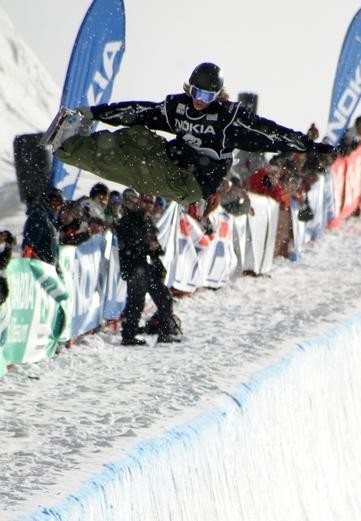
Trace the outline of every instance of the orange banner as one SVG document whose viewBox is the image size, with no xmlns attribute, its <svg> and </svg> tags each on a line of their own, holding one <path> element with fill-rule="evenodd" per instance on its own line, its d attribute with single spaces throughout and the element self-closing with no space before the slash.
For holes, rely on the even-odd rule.
<svg viewBox="0 0 361 521">
<path fill-rule="evenodd" d="M 358 207 L 361 201 L 361 145 L 347 156 L 338 158 L 331 167 L 331 171 L 334 191 L 335 213 L 334 217 L 328 224 L 329 227 L 335 227 L 339 225 L 341 220 L 348 218 Z"/>
</svg>

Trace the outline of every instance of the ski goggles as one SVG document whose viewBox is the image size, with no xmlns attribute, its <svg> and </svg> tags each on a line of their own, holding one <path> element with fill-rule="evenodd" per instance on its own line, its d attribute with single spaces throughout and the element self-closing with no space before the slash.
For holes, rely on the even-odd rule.
<svg viewBox="0 0 361 521">
<path fill-rule="evenodd" d="M 190 85 L 189 93 L 194 100 L 199 100 L 207 104 L 213 102 L 217 97 L 219 93 L 220 92 L 209 91 L 202 89 L 200 89 L 193 85 Z"/>
</svg>

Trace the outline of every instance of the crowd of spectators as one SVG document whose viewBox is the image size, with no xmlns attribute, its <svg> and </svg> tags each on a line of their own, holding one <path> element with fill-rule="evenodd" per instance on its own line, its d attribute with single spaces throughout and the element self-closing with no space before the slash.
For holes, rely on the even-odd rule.
<svg viewBox="0 0 361 521">
<path fill-rule="evenodd" d="M 278 226 L 274 256 L 282 256 L 288 258 L 293 239 L 290 208 L 291 200 L 296 201 L 299 208 L 298 216 L 300 220 L 312 220 L 313 214 L 308 199 L 308 193 L 321 174 L 325 173 L 334 160 L 331 156 L 318 154 L 314 151 L 303 153 L 281 153 L 268 158 L 265 153 L 235 151 L 233 164 L 230 174 L 217 191 L 218 197 L 215 207 L 219 204 L 229 213 L 235 216 L 246 215 L 255 215 L 251 204 L 249 193 L 254 193 L 270 197 L 279 203 L 279 213 Z M 208 217 L 214 207 L 207 213 L 204 202 L 190 204 L 187 210 L 189 214 L 199 222 L 206 234 L 211 234 L 213 230 Z M 314 141 L 318 139 L 320 133 L 313 122 L 307 132 L 308 138 Z"/>
<path fill-rule="evenodd" d="M 51 188 L 41 195 L 38 201 L 34 202 L 28 209 L 23 231 L 23 241 L 21 247 L 23 257 L 37 259 L 55 266 L 58 274 L 62 276 L 59 264 L 59 245 L 79 245 L 95 235 L 110 230 L 117 238 L 121 276 L 127 283 L 127 300 L 125 309 L 122 315 L 122 328 L 121 332 L 123 345 L 143 345 L 145 341 L 136 337 L 139 332 L 157 334 L 159 343 L 167 343 L 179 341 L 180 321 L 173 311 L 173 298 L 169 289 L 164 283 L 166 271 L 160 258 L 163 252 L 158 241 L 156 223 L 165 207 L 165 201 L 150 194 L 139 194 L 130 189 L 125 189 L 122 193 L 116 190 L 111 191 L 106 184 L 99 182 L 91 187 L 89 194 L 72 201 L 65 201 L 61 189 Z M 157 308 L 156 312 L 144 328 L 140 328 L 139 323 L 145 304 L 146 293 L 150 294 Z M 7 296 L 4 289 L 4 301 Z M 4 255 L 8 250 L 4 249 Z"/>
<path fill-rule="evenodd" d="M 166 272 L 161 260 L 163 252 L 157 238 L 156 224 L 168 204 L 165 199 L 148 194 L 140 194 L 129 188 L 122 192 L 115 190 L 111 191 L 106 184 L 99 182 L 93 185 L 89 193 L 76 200 L 66 201 L 60 189 L 51 188 L 41 195 L 39 199 L 28 208 L 21 247 L 22 256 L 41 260 L 54 265 L 61 277 L 59 262 L 59 245 L 79 245 L 97 234 L 110 230 L 117 238 L 121 276 L 127 283 L 127 302 L 122 317 L 122 327 L 121 332 L 123 345 L 144 344 L 144 340 L 137 338 L 138 333 L 158 334 L 159 343 L 179 341 L 180 319 L 174 314 L 172 293 L 164 284 Z M 299 219 L 307 221 L 313 217 L 308 200 L 308 193 L 312 186 L 329 168 L 333 158 L 313 152 L 305 153 L 281 153 L 268 158 L 262 153 L 236 151 L 231 172 L 221 185 L 212 199 L 191 204 L 184 210 L 199 223 L 206 235 L 214 232 L 210 218 L 213 211 L 220 206 L 233 216 L 254 215 L 249 193 L 254 193 L 270 197 L 279 203 L 279 220 L 274 255 L 288 257 L 290 245 L 293 240 L 290 207 L 292 199 L 299 205 Z M 9 292 L 5 274 L 5 269 L 10 260 L 16 240 L 10 232 L 4 230 L 0 235 L 0 305 L 6 300 Z M 339 147 L 339 154 L 347 154 L 361 142 L 361 116 L 355 119 L 354 125 L 346 131 Z M 145 303 L 146 292 L 150 294 L 157 308 L 156 312 L 144 329 L 139 326 Z M 319 139 L 319 131 L 313 122 L 306 135 L 313 140 Z"/>
</svg>

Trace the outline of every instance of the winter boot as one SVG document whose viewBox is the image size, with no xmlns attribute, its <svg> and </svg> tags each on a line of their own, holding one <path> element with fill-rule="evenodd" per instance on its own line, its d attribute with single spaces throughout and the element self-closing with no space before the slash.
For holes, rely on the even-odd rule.
<svg viewBox="0 0 361 521">
<path fill-rule="evenodd" d="M 157 343 L 179 343 L 181 342 L 181 338 L 178 337 L 170 334 L 161 334 L 158 336 Z"/>
<path fill-rule="evenodd" d="M 128 338 L 123 338 L 121 342 L 121 345 L 126 346 L 130 346 L 139 345 L 139 346 L 147 344 L 145 340 L 136 338 L 137 337 L 132 337 Z"/>
</svg>

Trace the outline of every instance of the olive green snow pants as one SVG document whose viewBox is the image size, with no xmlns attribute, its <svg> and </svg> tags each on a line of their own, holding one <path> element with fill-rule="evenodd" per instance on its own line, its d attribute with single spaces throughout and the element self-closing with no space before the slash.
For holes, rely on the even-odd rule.
<svg viewBox="0 0 361 521">
<path fill-rule="evenodd" d="M 140 125 L 136 125 L 111 132 L 107 130 L 95 132 L 89 136 L 75 136 L 66 140 L 61 147 L 55 152 L 55 156 L 64 163 L 86 170 L 106 179 L 132 188 L 141 193 L 150 193 L 154 195 L 158 195 L 183 205 L 200 200 L 202 196 L 200 187 L 193 175 L 189 170 L 177 167 L 168 157 L 164 145 L 166 141 L 162 137 Z"/>
</svg>

